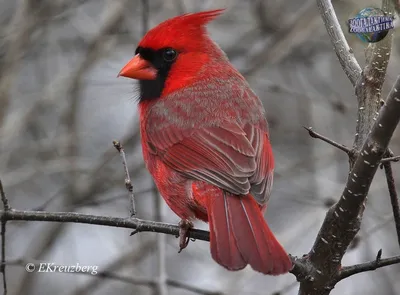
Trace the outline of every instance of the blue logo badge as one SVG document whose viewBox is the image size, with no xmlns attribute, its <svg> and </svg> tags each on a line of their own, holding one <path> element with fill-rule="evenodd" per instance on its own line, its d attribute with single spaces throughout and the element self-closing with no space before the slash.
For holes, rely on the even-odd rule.
<svg viewBox="0 0 400 295">
<path fill-rule="evenodd" d="M 372 43 L 378 42 L 385 38 L 389 31 L 389 30 L 394 28 L 394 17 L 388 15 L 384 13 L 381 9 L 377 8 L 368 7 L 360 11 L 355 17 L 348 20 L 349 32 L 356 34 L 359 39 L 365 42 Z"/>
</svg>

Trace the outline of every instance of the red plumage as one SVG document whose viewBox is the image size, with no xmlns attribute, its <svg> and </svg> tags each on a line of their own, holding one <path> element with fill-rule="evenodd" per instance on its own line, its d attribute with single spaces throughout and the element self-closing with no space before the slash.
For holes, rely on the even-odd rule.
<svg viewBox="0 0 400 295">
<path fill-rule="evenodd" d="M 290 259 L 269 228 L 263 216 L 272 187 L 274 163 L 263 106 L 240 73 L 234 69 L 222 51 L 207 35 L 205 25 L 223 11 L 216 10 L 180 16 L 165 21 L 147 33 L 140 43 L 135 58 L 125 66 L 119 75 L 149 81 L 140 85 L 142 95 L 139 105 L 143 155 L 148 169 L 153 177 L 161 194 L 171 209 L 183 220 L 200 219 L 210 224 L 210 245 L 212 257 L 221 265 L 230 270 L 240 270 L 248 264 L 255 270 L 267 274 L 275 275 L 288 272 L 291 267 Z M 156 96 L 153 90 L 160 87 L 160 91 Z"/>
</svg>

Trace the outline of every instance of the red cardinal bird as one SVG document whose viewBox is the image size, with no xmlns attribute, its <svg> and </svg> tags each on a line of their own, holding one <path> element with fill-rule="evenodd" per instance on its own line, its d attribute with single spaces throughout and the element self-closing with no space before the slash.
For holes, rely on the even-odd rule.
<svg viewBox="0 0 400 295">
<path fill-rule="evenodd" d="M 192 225 L 191 220 L 198 219 L 209 222 L 211 254 L 214 260 L 229 270 L 240 270 L 249 264 L 255 270 L 265 274 L 276 275 L 288 272 L 292 265 L 288 255 L 274 236 L 263 217 L 272 187 L 274 163 L 263 106 L 244 78 L 230 63 L 222 50 L 207 35 L 205 25 L 224 11 L 214 10 L 179 16 L 165 21 L 147 33 L 137 47 L 134 58 L 122 69 L 118 75 L 139 80 L 140 91 L 139 104 L 141 138 L 144 160 L 162 196 L 171 209 L 181 218 L 180 245 L 182 250 L 188 243 L 188 231 Z"/>
</svg>

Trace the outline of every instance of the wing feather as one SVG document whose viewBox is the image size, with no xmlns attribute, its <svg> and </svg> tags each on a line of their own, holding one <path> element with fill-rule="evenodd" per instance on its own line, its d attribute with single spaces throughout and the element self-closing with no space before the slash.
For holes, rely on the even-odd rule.
<svg viewBox="0 0 400 295">
<path fill-rule="evenodd" d="M 245 85 L 231 84 L 227 83 L 227 88 L 219 91 L 232 99 L 224 100 L 225 106 L 220 106 L 221 113 L 216 116 L 209 107 L 216 104 L 215 99 L 203 104 L 197 104 L 196 95 L 197 91 L 207 91 L 198 86 L 192 88 L 183 93 L 164 98 L 151 109 L 146 119 L 145 134 L 149 150 L 170 167 L 192 179 L 202 180 L 217 186 L 233 194 L 244 195 L 250 192 L 259 204 L 263 205 L 268 201 L 273 179 L 273 161 L 272 150 L 269 142 L 267 126 L 264 116 L 262 105 L 253 92 Z M 171 114 L 171 110 L 176 108 L 177 101 L 181 101 L 180 108 Z M 203 119 L 210 118 L 209 122 Z M 188 123 L 190 113 L 190 126 Z M 207 99 L 203 94 L 202 99 Z"/>
</svg>

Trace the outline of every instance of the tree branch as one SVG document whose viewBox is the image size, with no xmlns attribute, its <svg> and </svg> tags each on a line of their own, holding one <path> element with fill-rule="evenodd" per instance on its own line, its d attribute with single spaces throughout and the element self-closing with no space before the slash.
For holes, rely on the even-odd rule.
<svg viewBox="0 0 400 295">
<path fill-rule="evenodd" d="M 300 284 L 300 289 L 299 294 L 328 294 L 334 286 L 336 282 L 334 279 L 337 275 L 341 260 L 347 248 L 360 228 L 361 218 L 361 214 L 367 194 L 372 181 L 381 160 L 385 154 L 390 140 L 397 125 L 400 119 L 400 75 L 389 94 L 386 102 L 382 108 L 374 125 L 356 160 L 347 180 L 346 186 L 338 203 L 330 208 L 323 223 L 312 249 L 306 259 L 311 265 L 309 276 L 314 280 L 302 280 Z"/>
<path fill-rule="evenodd" d="M 307 130 L 309 134 L 312 138 L 319 139 L 340 150 L 341 150 L 346 153 L 349 157 L 354 159 L 356 155 L 355 150 L 351 149 L 346 146 L 335 141 L 313 130 L 312 127 L 307 127 L 303 126 L 303 128 Z M 395 156 L 391 157 L 384 158 L 379 162 L 382 164 L 390 162 L 397 162 L 400 160 L 400 156 Z"/>
<path fill-rule="evenodd" d="M 372 271 L 382 267 L 400 263 L 400 256 L 390 257 L 392 258 L 381 259 L 382 251 L 383 250 L 379 250 L 376 259 L 372 261 L 364 263 L 346 267 L 343 267 L 340 271 L 338 277 L 338 282 L 353 275 L 364 272 L 368 271 Z"/>
<path fill-rule="evenodd" d="M 6 224 L 7 220 L 2 218 L 1 219 L 1 261 L 0 272 L 2 273 L 3 285 L 3 289 L 4 295 L 8 294 L 7 293 L 7 289 L 6 270 L 5 262 L 6 260 L 6 236 L 5 238 L 6 230 Z M 1 178 L 0 180 L 0 195 L 1 199 L 4 209 L 5 212 L 9 212 L 11 209 L 9 205 L 8 200 L 6 197 L 2 183 Z"/>
<path fill-rule="evenodd" d="M 385 172 L 390 197 L 393 213 L 396 230 L 398 240 L 399 248 L 400 246 L 400 209 L 399 202 L 396 190 L 395 183 L 393 175 L 392 167 L 390 162 L 387 162 L 383 164 L 383 165 Z M 400 88 L 399 91 L 400 93 Z"/>
<path fill-rule="evenodd" d="M 355 86 L 360 76 L 362 71 L 360 66 L 357 61 L 352 51 L 347 42 L 340 25 L 332 4 L 330 0 L 317 0 L 317 4 L 321 15 L 335 52 L 343 69 L 353 86 Z"/>
<path fill-rule="evenodd" d="M 130 177 L 125 153 L 123 148 L 120 142 L 115 140 L 113 142 L 114 147 L 116 148 L 120 155 L 121 156 L 125 174 L 125 185 L 128 191 L 128 195 L 130 204 L 130 217 L 132 217 L 136 215 L 135 196 L 134 197 L 133 186 Z"/>
<path fill-rule="evenodd" d="M 311 128 L 313 127 L 307 127 L 303 126 L 303 128 L 307 130 L 310 136 L 313 138 L 319 139 L 333 146 L 334 147 L 339 149 L 343 151 L 349 155 L 349 158 L 352 154 L 352 150 L 344 145 L 336 142 L 316 132 Z"/>
<path fill-rule="evenodd" d="M 381 162 L 381 163 L 392 162 L 398 162 L 400 160 L 400 156 L 393 156 L 395 157 L 390 157 L 382 159 Z"/>
<path fill-rule="evenodd" d="M 53 212 L 33 211 L 13 210 L 8 211 L 0 210 L 0 218 L 8 221 L 12 220 L 14 221 L 18 220 L 25 221 L 39 221 L 73 223 L 78 223 L 107 226 L 123 228 L 135 229 L 136 232 L 157 232 L 176 236 L 179 235 L 179 227 L 176 225 L 166 223 L 144 220 L 133 218 L 125 218 L 101 216 L 78 213 L 70 212 Z M 198 240 L 209 241 L 209 232 L 192 228 L 189 232 L 189 237 Z"/>
<path fill-rule="evenodd" d="M 369 44 L 365 52 L 366 60 L 366 65 L 355 87 L 355 92 L 357 97 L 358 103 L 357 122 L 355 138 L 354 139 L 353 148 L 358 152 L 361 148 L 370 132 L 382 103 L 381 98 L 381 92 L 385 80 L 386 72 L 390 57 L 392 44 L 393 30 L 390 30 L 386 37 L 379 42 Z M 394 9 L 392 0 L 382 0 L 382 10 L 389 15 L 393 15 Z M 350 161 L 351 166 L 354 162 Z"/>
</svg>

